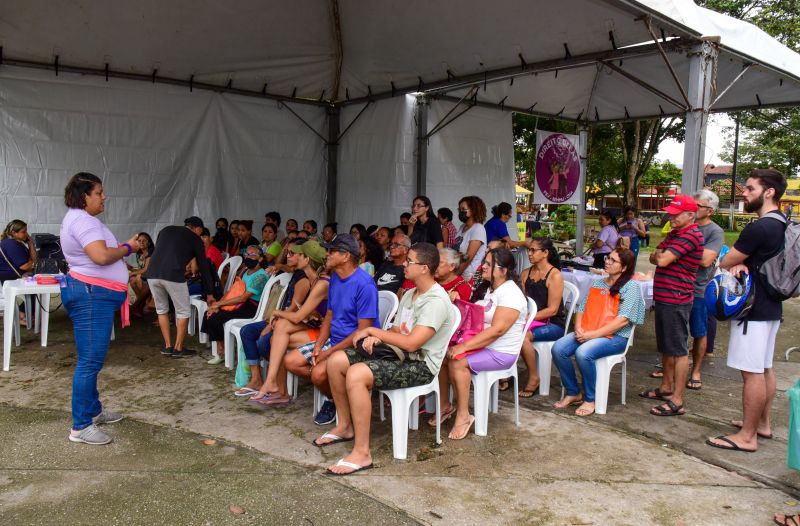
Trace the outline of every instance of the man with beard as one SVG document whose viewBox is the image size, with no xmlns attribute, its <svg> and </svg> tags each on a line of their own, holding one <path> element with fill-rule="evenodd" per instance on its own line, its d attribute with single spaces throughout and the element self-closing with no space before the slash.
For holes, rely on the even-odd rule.
<svg viewBox="0 0 800 526">
<path fill-rule="evenodd" d="M 705 442 L 710 446 L 723 449 L 753 452 L 758 448 L 757 438 L 772 438 L 770 412 L 776 389 L 776 382 L 772 364 L 776 336 L 782 316 L 782 305 L 767 294 L 758 270 L 763 263 L 775 255 L 783 248 L 785 224 L 777 217 L 781 215 L 778 204 L 787 187 L 787 181 L 781 173 L 773 169 L 755 169 L 749 174 L 743 194 L 745 211 L 758 214 L 759 219 L 747 225 L 734 245 L 719 264 L 722 268 L 738 276 L 743 272 L 751 275 L 755 286 L 754 303 L 745 319 L 731 322 L 727 366 L 740 370 L 743 380 L 743 419 L 730 422 L 740 430 L 732 435 L 710 438 Z"/>
</svg>

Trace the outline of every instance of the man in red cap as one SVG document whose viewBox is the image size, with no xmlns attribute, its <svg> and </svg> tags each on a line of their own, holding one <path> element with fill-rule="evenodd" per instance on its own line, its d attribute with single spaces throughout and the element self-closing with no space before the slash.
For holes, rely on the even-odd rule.
<svg viewBox="0 0 800 526">
<path fill-rule="evenodd" d="M 663 374 L 660 387 L 639 394 L 643 397 L 665 402 L 651 409 L 651 414 L 658 416 L 675 416 L 685 414 L 683 399 L 688 371 L 688 337 L 689 321 L 694 295 L 694 284 L 703 253 L 703 237 L 695 220 L 698 207 L 693 198 L 685 195 L 677 195 L 669 205 L 663 209 L 667 214 L 672 229 L 650 257 L 650 262 L 657 266 L 654 281 L 655 326 L 657 347 L 662 356 Z"/>
</svg>

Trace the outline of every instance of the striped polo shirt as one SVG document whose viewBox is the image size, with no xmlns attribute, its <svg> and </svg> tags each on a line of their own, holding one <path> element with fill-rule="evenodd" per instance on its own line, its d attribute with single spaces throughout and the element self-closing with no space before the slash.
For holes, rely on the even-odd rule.
<svg viewBox="0 0 800 526">
<path fill-rule="evenodd" d="M 694 284 L 703 253 L 703 236 L 695 222 L 679 231 L 672 230 L 656 248 L 671 252 L 679 258 L 671 264 L 664 267 L 657 267 L 655 273 L 653 294 L 656 302 L 678 305 L 693 303 L 694 294 Z"/>
</svg>

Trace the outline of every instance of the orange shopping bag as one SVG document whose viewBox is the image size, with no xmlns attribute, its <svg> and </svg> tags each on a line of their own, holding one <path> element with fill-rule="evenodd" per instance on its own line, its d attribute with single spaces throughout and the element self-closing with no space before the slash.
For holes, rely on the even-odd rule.
<svg viewBox="0 0 800 526">
<path fill-rule="evenodd" d="M 590 289 L 585 310 L 581 321 L 581 325 L 584 331 L 593 331 L 610 323 L 618 316 L 620 295 L 612 296 L 610 290 L 604 289 L 593 288 Z"/>
</svg>

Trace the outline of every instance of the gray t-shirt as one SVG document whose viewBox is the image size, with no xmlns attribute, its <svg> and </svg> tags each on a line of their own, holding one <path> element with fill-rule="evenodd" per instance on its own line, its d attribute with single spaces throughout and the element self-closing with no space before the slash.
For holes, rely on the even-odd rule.
<svg viewBox="0 0 800 526">
<path fill-rule="evenodd" d="M 704 250 L 711 250 L 719 254 L 724 244 L 724 232 L 721 227 L 712 221 L 711 223 L 698 227 L 703 235 L 704 241 L 703 246 Z M 704 267 L 700 266 L 697 271 L 694 289 L 694 297 L 704 297 L 706 286 L 714 275 L 716 266 L 713 264 L 708 267 Z"/>
<path fill-rule="evenodd" d="M 421 325 L 433 328 L 436 333 L 424 344 L 418 353 L 411 353 L 410 359 L 415 360 L 423 359 L 433 375 L 438 373 L 447 350 L 454 321 L 454 316 L 449 297 L 442 287 L 437 283 L 428 291 L 413 299 L 416 289 L 412 289 L 404 294 L 399 306 L 394 322 L 394 326 L 399 328 L 403 334 L 409 334 L 415 325 Z"/>
</svg>

